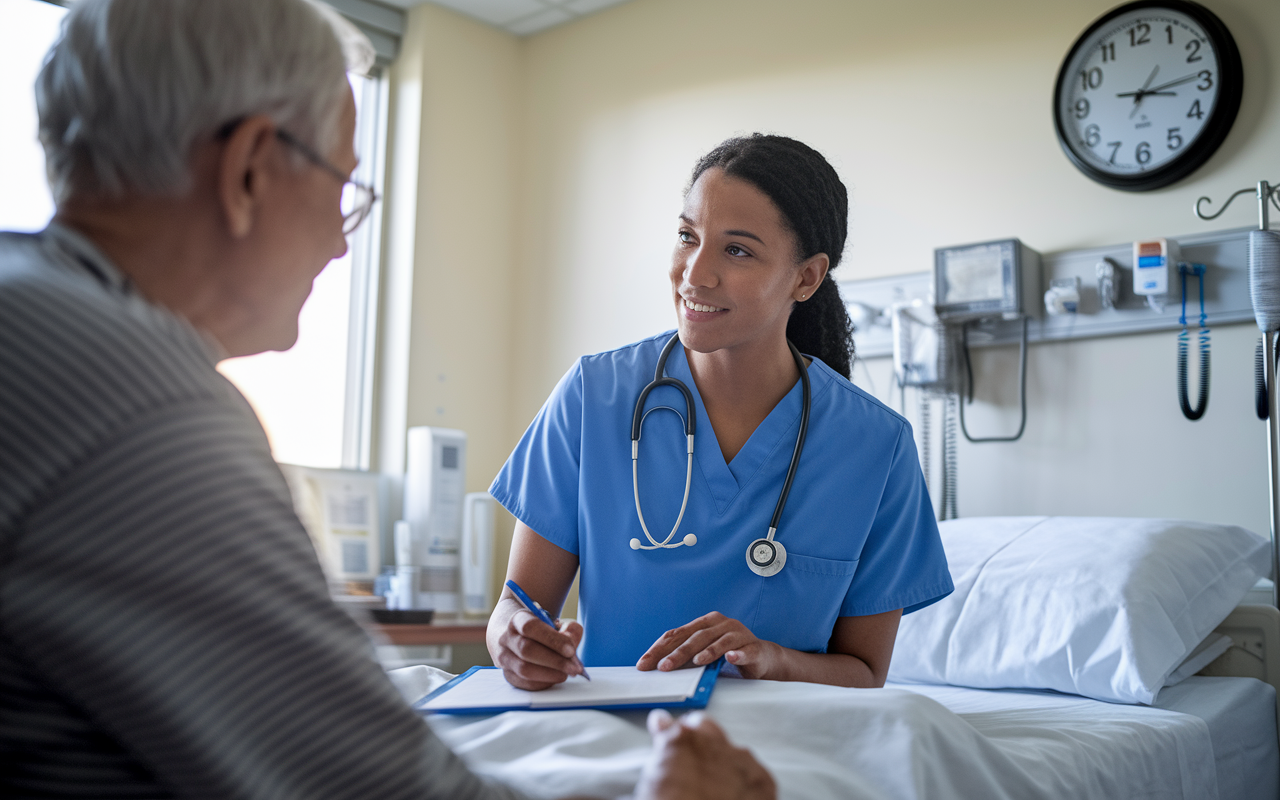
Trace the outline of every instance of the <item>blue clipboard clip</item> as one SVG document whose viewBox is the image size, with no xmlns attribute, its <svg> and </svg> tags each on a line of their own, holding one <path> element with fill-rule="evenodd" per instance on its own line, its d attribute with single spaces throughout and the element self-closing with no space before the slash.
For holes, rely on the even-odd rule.
<svg viewBox="0 0 1280 800">
<path fill-rule="evenodd" d="M 545 706 L 535 707 L 530 705 L 520 706 L 491 706 L 439 709 L 427 709 L 426 705 L 432 700 L 447 692 L 481 670 L 495 670 L 500 668 L 489 666 L 474 666 L 422 698 L 413 704 L 414 710 L 422 714 L 466 715 L 495 714 L 511 711 L 539 711 L 584 710 L 618 711 L 643 710 L 657 708 L 691 710 L 704 709 L 708 704 L 724 662 L 722 658 L 707 666 L 693 694 L 684 701 L 670 702 L 570 705 Z"/>
</svg>

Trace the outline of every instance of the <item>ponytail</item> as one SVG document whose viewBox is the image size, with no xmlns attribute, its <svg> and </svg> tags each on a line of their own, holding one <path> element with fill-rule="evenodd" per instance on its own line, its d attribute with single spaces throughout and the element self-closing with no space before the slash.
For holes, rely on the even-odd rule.
<svg viewBox="0 0 1280 800">
<path fill-rule="evenodd" d="M 853 324 L 834 281 L 829 272 L 810 299 L 795 304 L 787 325 L 786 335 L 800 352 L 815 356 L 832 369 L 847 379 L 851 379 L 851 365 L 854 351 L 852 338 Z"/>
<path fill-rule="evenodd" d="M 836 172 L 819 152 L 794 139 L 757 133 L 727 140 L 697 162 L 690 183 L 691 187 L 708 168 L 720 168 L 727 174 L 749 182 L 770 198 L 797 239 L 797 262 L 825 252 L 829 260 L 828 273 L 811 298 L 795 304 L 785 333 L 800 351 L 817 358 L 849 380 L 853 354 L 852 323 L 831 274 L 841 262 L 847 234 L 848 210 L 847 191 Z"/>
</svg>

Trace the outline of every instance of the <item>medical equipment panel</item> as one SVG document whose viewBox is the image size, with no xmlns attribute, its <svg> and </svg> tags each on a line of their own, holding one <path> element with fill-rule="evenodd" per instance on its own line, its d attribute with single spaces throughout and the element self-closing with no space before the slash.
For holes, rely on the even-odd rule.
<svg viewBox="0 0 1280 800">
<path fill-rule="evenodd" d="M 440 613 L 456 613 L 459 609 L 460 581 L 460 552 L 462 532 L 467 437 L 464 431 L 429 427 L 415 427 L 408 430 L 407 465 L 404 484 L 404 519 L 412 526 L 415 566 L 420 566 L 419 607 L 433 609 Z"/>
<path fill-rule="evenodd" d="M 380 475 L 352 470 L 322 469 L 283 464 L 281 468 L 290 489 L 296 512 L 310 536 L 330 580 L 338 584 L 351 584 L 345 587 L 339 586 L 341 593 L 360 594 L 370 589 L 382 566 L 381 530 L 383 481 Z"/>
<path fill-rule="evenodd" d="M 935 306 L 938 318 L 945 322 L 990 317 L 1013 319 L 1026 315 L 1034 316 L 1040 291 L 1040 255 L 1015 238 L 960 246 L 935 249 Z"/>
</svg>

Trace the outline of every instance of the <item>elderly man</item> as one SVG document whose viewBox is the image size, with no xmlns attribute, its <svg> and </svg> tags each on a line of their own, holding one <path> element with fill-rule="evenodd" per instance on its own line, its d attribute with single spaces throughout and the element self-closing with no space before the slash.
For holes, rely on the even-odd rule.
<svg viewBox="0 0 1280 800">
<path fill-rule="evenodd" d="M 319 270 L 346 250 L 344 234 L 361 221 L 373 196 L 350 182 L 355 109 L 347 82 L 339 19 L 302 0 L 85 0 L 73 8 L 37 84 L 40 128 L 58 213 L 42 234 L 0 234 L 0 796 L 502 798 L 517 792 L 474 777 L 405 704 L 381 672 L 360 629 L 329 601 L 323 576 L 260 427 L 244 399 L 213 368 L 218 359 L 293 345 L 299 311 Z M 657 723 L 657 748 L 637 791 L 649 797 L 771 796 L 769 774 L 712 725 Z"/>
</svg>

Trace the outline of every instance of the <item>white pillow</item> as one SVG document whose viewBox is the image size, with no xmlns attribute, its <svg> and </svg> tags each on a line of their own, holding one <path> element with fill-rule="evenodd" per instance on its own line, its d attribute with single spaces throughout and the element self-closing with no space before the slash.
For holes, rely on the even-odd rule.
<svg viewBox="0 0 1280 800">
<path fill-rule="evenodd" d="M 1214 632 L 1209 634 L 1204 641 L 1193 650 L 1169 676 L 1164 683 L 1165 687 L 1175 685 L 1198 672 L 1231 648 L 1234 643 L 1232 638 L 1224 634 Z"/>
<path fill-rule="evenodd" d="M 1269 571 L 1270 543 L 1244 528 L 1182 521 L 1125 518 L 999 517 L 950 520 L 939 525 L 956 592 L 941 601 L 902 619 L 888 676 L 891 681 L 958 685 L 979 688 L 1046 688 L 1112 702 L 1149 704 L 1177 666 L 1220 624 L 1258 579 Z"/>
</svg>

